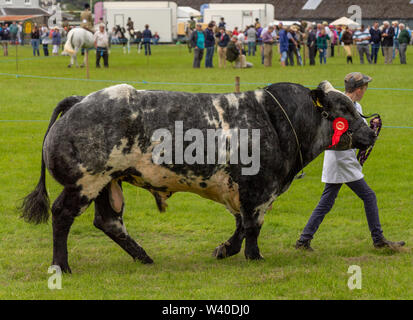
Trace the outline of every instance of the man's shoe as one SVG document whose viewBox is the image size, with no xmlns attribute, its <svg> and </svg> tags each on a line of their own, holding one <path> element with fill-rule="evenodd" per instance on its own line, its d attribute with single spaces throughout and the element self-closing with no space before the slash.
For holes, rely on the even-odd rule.
<svg viewBox="0 0 413 320">
<path fill-rule="evenodd" d="M 377 249 L 386 248 L 390 248 L 390 249 L 395 251 L 399 251 L 401 247 L 402 247 L 406 244 L 405 243 L 404 241 L 394 242 L 388 240 L 383 237 L 383 238 L 373 242 L 374 247 Z"/>
<path fill-rule="evenodd" d="M 311 240 L 307 240 L 303 241 L 301 240 L 297 240 L 295 247 L 297 249 L 301 249 L 309 251 L 314 251 L 312 247 L 311 249 L 310 242 L 311 244 Z"/>
</svg>

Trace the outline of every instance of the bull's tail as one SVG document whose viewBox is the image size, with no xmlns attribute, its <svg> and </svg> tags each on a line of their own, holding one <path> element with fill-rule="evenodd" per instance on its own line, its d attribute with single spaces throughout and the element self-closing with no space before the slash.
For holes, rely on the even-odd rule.
<svg viewBox="0 0 413 320">
<path fill-rule="evenodd" d="M 64 50 L 62 54 L 64 53 L 68 53 L 69 55 L 73 55 L 75 53 L 74 49 L 72 45 L 72 40 L 74 32 L 74 28 L 68 35 L 67 40 L 64 46 Z"/>
<path fill-rule="evenodd" d="M 27 222 L 36 224 L 48 222 L 50 202 L 47 192 L 45 180 L 46 176 L 46 168 L 42 151 L 41 171 L 41 175 L 37 185 L 33 191 L 23 199 L 20 209 L 22 213 L 22 217 Z M 44 138 L 43 143 L 50 129 L 57 119 L 59 115 L 63 115 L 65 113 L 74 105 L 83 99 L 83 97 L 75 96 L 67 97 L 59 103 L 53 112 L 51 119 Z"/>
</svg>

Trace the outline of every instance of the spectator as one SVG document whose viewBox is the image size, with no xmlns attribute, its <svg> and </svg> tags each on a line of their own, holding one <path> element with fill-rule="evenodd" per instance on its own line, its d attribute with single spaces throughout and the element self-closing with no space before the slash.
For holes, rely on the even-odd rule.
<svg viewBox="0 0 413 320">
<path fill-rule="evenodd" d="M 154 45 L 157 45 L 159 42 L 160 37 L 158 33 L 159 32 L 155 32 L 153 37 L 153 41 Z"/>
<path fill-rule="evenodd" d="M 200 66 L 203 56 L 203 54 L 205 46 L 205 35 L 202 29 L 202 25 L 197 23 L 196 27 L 196 31 L 192 32 L 190 40 L 192 48 L 194 48 L 194 53 L 193 68 L 200 68 Z"/>
<path fill-rule="evenodd" d="M 332 25 L 329 26 L 331 37 L 331 57 L 334 57 L 334 50 L 336 43 L 337 45 L 338 36 L 337 31 L 336 31 L 334 26 Z"/>
<path fill-rule="evenodd" d="M 45 24 L 41 27 L 40 32 L 40 38 L 44 54 L 44 56 L 49 56 L 48 43 L 49 45 L 49 30 Z"/>
<path fill-rule="evenodd" d="M 235 27 L 233 31 L 232 30 L 232 35 L 234 35 L 238 36 L 239 34 L 238 27 Z"/>
<path fill-rule="evenodd" d="M 396 51 L 399 52 L 399 43 L 398 39 L 400 31 L 399 25 L 398 21 L 393 21 L 392 24 L 392 26 L 394 30 L 393 47 L 393 52 L 392 59 L 394 60 L 396 56 Z"/>
<path fill-rule="evenodd" d="M 296 56 L 297 62 L 298 65 L 302 65 L 301 57 L 299 53 L 299 45 L 298 36 L 297 31 L 298 33 L 298 28 L 294 25 L 289 28 L 289 29 L 287 33 L 287 37 L 289 42 L 288 55 L 289 64 L 294 67 L 294 55 Z"/>
<path fill-rule="evenodd" d="M 325 28 L 321 29 L 319 36 L 317 38 L 317 47 L 319 51 L 319 54 L 320 64 L 326 64 L 326 59 L 328 44 L 328 40 L 330 40 L 330 38 L 326 33 Z"/>
<path fill-rule="evenodd" d="M 353 64 L 352 55 L 352 49 L 351 47 L 353 43 L 353 37 L 352 32 L 351 32 L 349 27 L 345 26 L 344 29 L 341 39 L 341 40 L 344 45 L 344 49 L 346 52 L 347 65 L 349 63 Z"/>
<path fill-rule="evenodd" d="M 152 34 L 149 28 L 149 26 L 147 23 L 145 26 L 145 29 L 142 34 L 144 47 L 145 49 L 145 55 L 151 55 L 151 44 Z"/>
<path fill-rule="evenodd" d="M 80 15 L 81 22 L 80 27 L 84 28 L 84 29 L 90 31 L 88 32 L 94 33 L 93 29 L 93 25 L 94 23 L 92 14 L 90 10 L 90 6 L 87 2 L 84 6 L 85 10 L 81 12 L 81 17 Z"/>
<path fill-rule="evenodd" d="M 223 28 L 226 29 L 226 22 L 224 21 L 224 17 L 221 17 L 219 25 L 218 24 L 219 29 Z"/>
<path fill-rule="evenodd" d="M 5 56 L 8 56 L 8 50 L 9 32 L 8 25 L 7 23 L 4 25 L 0 25 L 0 40 L 2 44 L 4 57 Z"/>
<path fill-rule="evenodd" d="M 248 56 L 255 56 L 256 46 L 256 38 L 257 40 L 256 30 L 252 24 L 248 29 L 247 32 L 248 50 Z"/>
<path fill-rule="evenodd" d="M 372 62 L 371 59 L 371 55 L 369 49 L 369 45 L 371 37 L 369 30 L 362 25 L 361 24 L 361 28 L 356 31 L 353 36 L 354 41 L 355 40 L 360 58 L 360 63 L 364 65 L 364 56 L 365 54 L 369 64 L 373 63 Z"/>
<path fill-rule="evenodd" d="M 264 67 L 268 67 L 272 66 L 273 48 L 274 39 L 272 35 L 273 30 L 274 32 L 274 28 L 273 26 L 269 26 L 267 30 L 263 35 L 262 37 L 262 41 L 264 46 Z"/>
<path fill-rule="evenodd" d="M 379 23 L 377 22 L 375 22 L 373 26 L 370 30 L 371 42 L 371 59 L 374 64 L 378 63 L 377 62 L 378 53 L 380 49 L 381 37 L 381 31 L 379 28 Z"/>
<path fill-rule="evenodd" d="M 393 59 L 392 58 L 392 53 L 394 41 L 394 31 L 393 27 L 391 27 L 388 21 L 384 21 L 383 23 L 382 40 L 382 45 L 383 51 L 385 58 L 385 64 L 391 64 Z"/>
<path fill-rule="evenodd" d="M 213 58 L 215 42 L 215 36 L 213 30 L 214 25 L 211 23 L 209 23 L 207 28 L 206 28 L 204 32 L 205 40 L 205 51 L 206 49 L 205 66 L 207 68 L 213 68 Z"/>
<path fill-rule="evenodd" d="M 254 28 L 256 29 L 256 30 L 260 28 L 261 28 L 261 24 L 258 17 L 257 19 L 256 17 L 255 22 Z"/>
<path fill-rule="evenodd" d="M 235 68 L 246 68 L 247 66 L 246 59 L 245 55 L 242 54 L 242 50 L 241 46 L 243 46 L 238 42 L 238 38 L 237 35 L 232 35 L 231 40 L 228 45 L 227 50 L 227 60 L 231 62 L 235 62 Z"/>
<path fill-rule="evenodd" d="M 316 47 L 316 34 L 312 26 L 311 25 L 308 29 L 307 44 L 309 52 L 309 55 L 310 65 L 315 65 L 315 61 Z"/>
<path fill-rule="evenodd" d="M 402 64 L 406 64 L 406 55 L 407 47 L 410 41 L 411 36 L 410 35 L 408 31 L 406 30 L 405 25 L 401 23 L 399 26 L 400 27 L 400 31 L 398 39 L 399 45 L 399 49 L 400 63 Z"/>
<path fill-rule="evenodd" d="M 139 54 L 140 53 L 142 45 L 142 32 L 139 30 L 138 30 L 135 35 L 135 40 L 137 44 L 137 48 Z"/>
<path fill-rule="evenodd" d="M 94 34 L 94 45 L 96 49 L 96 68 L 100 68 L 100 59 L 103 58 L 104 63 L 104 67 L 107 68 L 109 67 L 108 60 L 108 56 L 109 38 L 105 30 L 105 28 L 104 24 L 100 24 L 99 26 L 99 30 Z"/>
<path fill-rule="evenodd" d="M 286 59 L 287 61 L 289 43 L 286 30 L 284 28 L 282 23 L 279 23 L 279 30 L 280 28 L 279 35 L 279 46 L 281 58 L 280 60 L 281 62 L 281 66 L 286 66 Z"/>
<path fill-rule="evenodd" d="M 16 21 L 13 21 L 11 25 L 9 27 L 10 37 L 11 43 L 15 45 L 16 44 L 18 29 L 18 25 L 17 27 Z"/>
<path fill-rule="evenodd" d="M 56 56 L 58 55 L 59 47 L 61 43 L 61 35 L 58 27 L 56 26 L 54 29 L 54 30 L 52 38 L 53 51 L 52 52 L 53 55 Z"/>
<path fill-rule="evenodd" d="M 63 27 L 61 35 L 61 46 L 62 46 L 61 50 L 64 50 L 64 45 L 67 39 L 68 29 L 67 27 Z"/>
<path fill-rule="evenodd" d="M 39 50 L 40 38 L 40 32 L 37 26 L 38 25 L 35 25 L 32 32 L 31 33 L 31 43 L 33 50 L 33 56 L 36 56 L 36 52 L 38 57 L 39 56 L 40 56 Z"/>
<path fill-rule="evenodd" d="M 218 54 L 218 60 L 219 66 L 220 68 L 224 67 L 225 69 L 226 65 L 226 53 L 228 44 L 230 41 L 230 39 L 223 26 L 218 33 L 217 32 L 216 37 L 218 41 L 218 50 L 217 48 Z"/>
<path fill-rule="evenodd" d="M 23 44 L 23 31 L 22 22 L 19 22 L 17 26 L 18 27 L 17 38 L 18 44 L 24 45 Z"/>
</svg>

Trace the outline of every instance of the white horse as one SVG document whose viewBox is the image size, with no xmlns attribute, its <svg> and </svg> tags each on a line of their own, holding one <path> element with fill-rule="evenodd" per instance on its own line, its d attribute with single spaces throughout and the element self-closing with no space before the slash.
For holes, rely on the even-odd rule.
<svg viewBox="0 0 413 320">
<path fill-rule="evenodd" d="M 75 63 L 78 68 L 79 66 L 77 60 L 77 53 L 79 49 L 83 49 L 87 50 L 93 48 L 94 48 L 94 41 L 92 33 L 80 27 L 77 27 L 69 31 L 62 55 L 71 55 L 71 61 L 68 66 L 69 68 Z M 83 67 L 86 63 L 86 56 L 85 54 L 83 63 L 81 66 Z"/>
</svg>

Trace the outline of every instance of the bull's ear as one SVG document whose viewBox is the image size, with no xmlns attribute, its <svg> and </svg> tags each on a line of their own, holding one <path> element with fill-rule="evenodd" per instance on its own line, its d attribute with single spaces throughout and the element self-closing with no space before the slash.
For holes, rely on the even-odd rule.
<svg viewBox="0 0 413 320">
<path fill-rule="evenodd" d="M 328 107 L 328 102 L 326 94 L 323 89 L 318 88 L 317 89 L 311 90 L 310 93 L 314 106 L 321 111 L 326 108 Z"/>
</svg>

